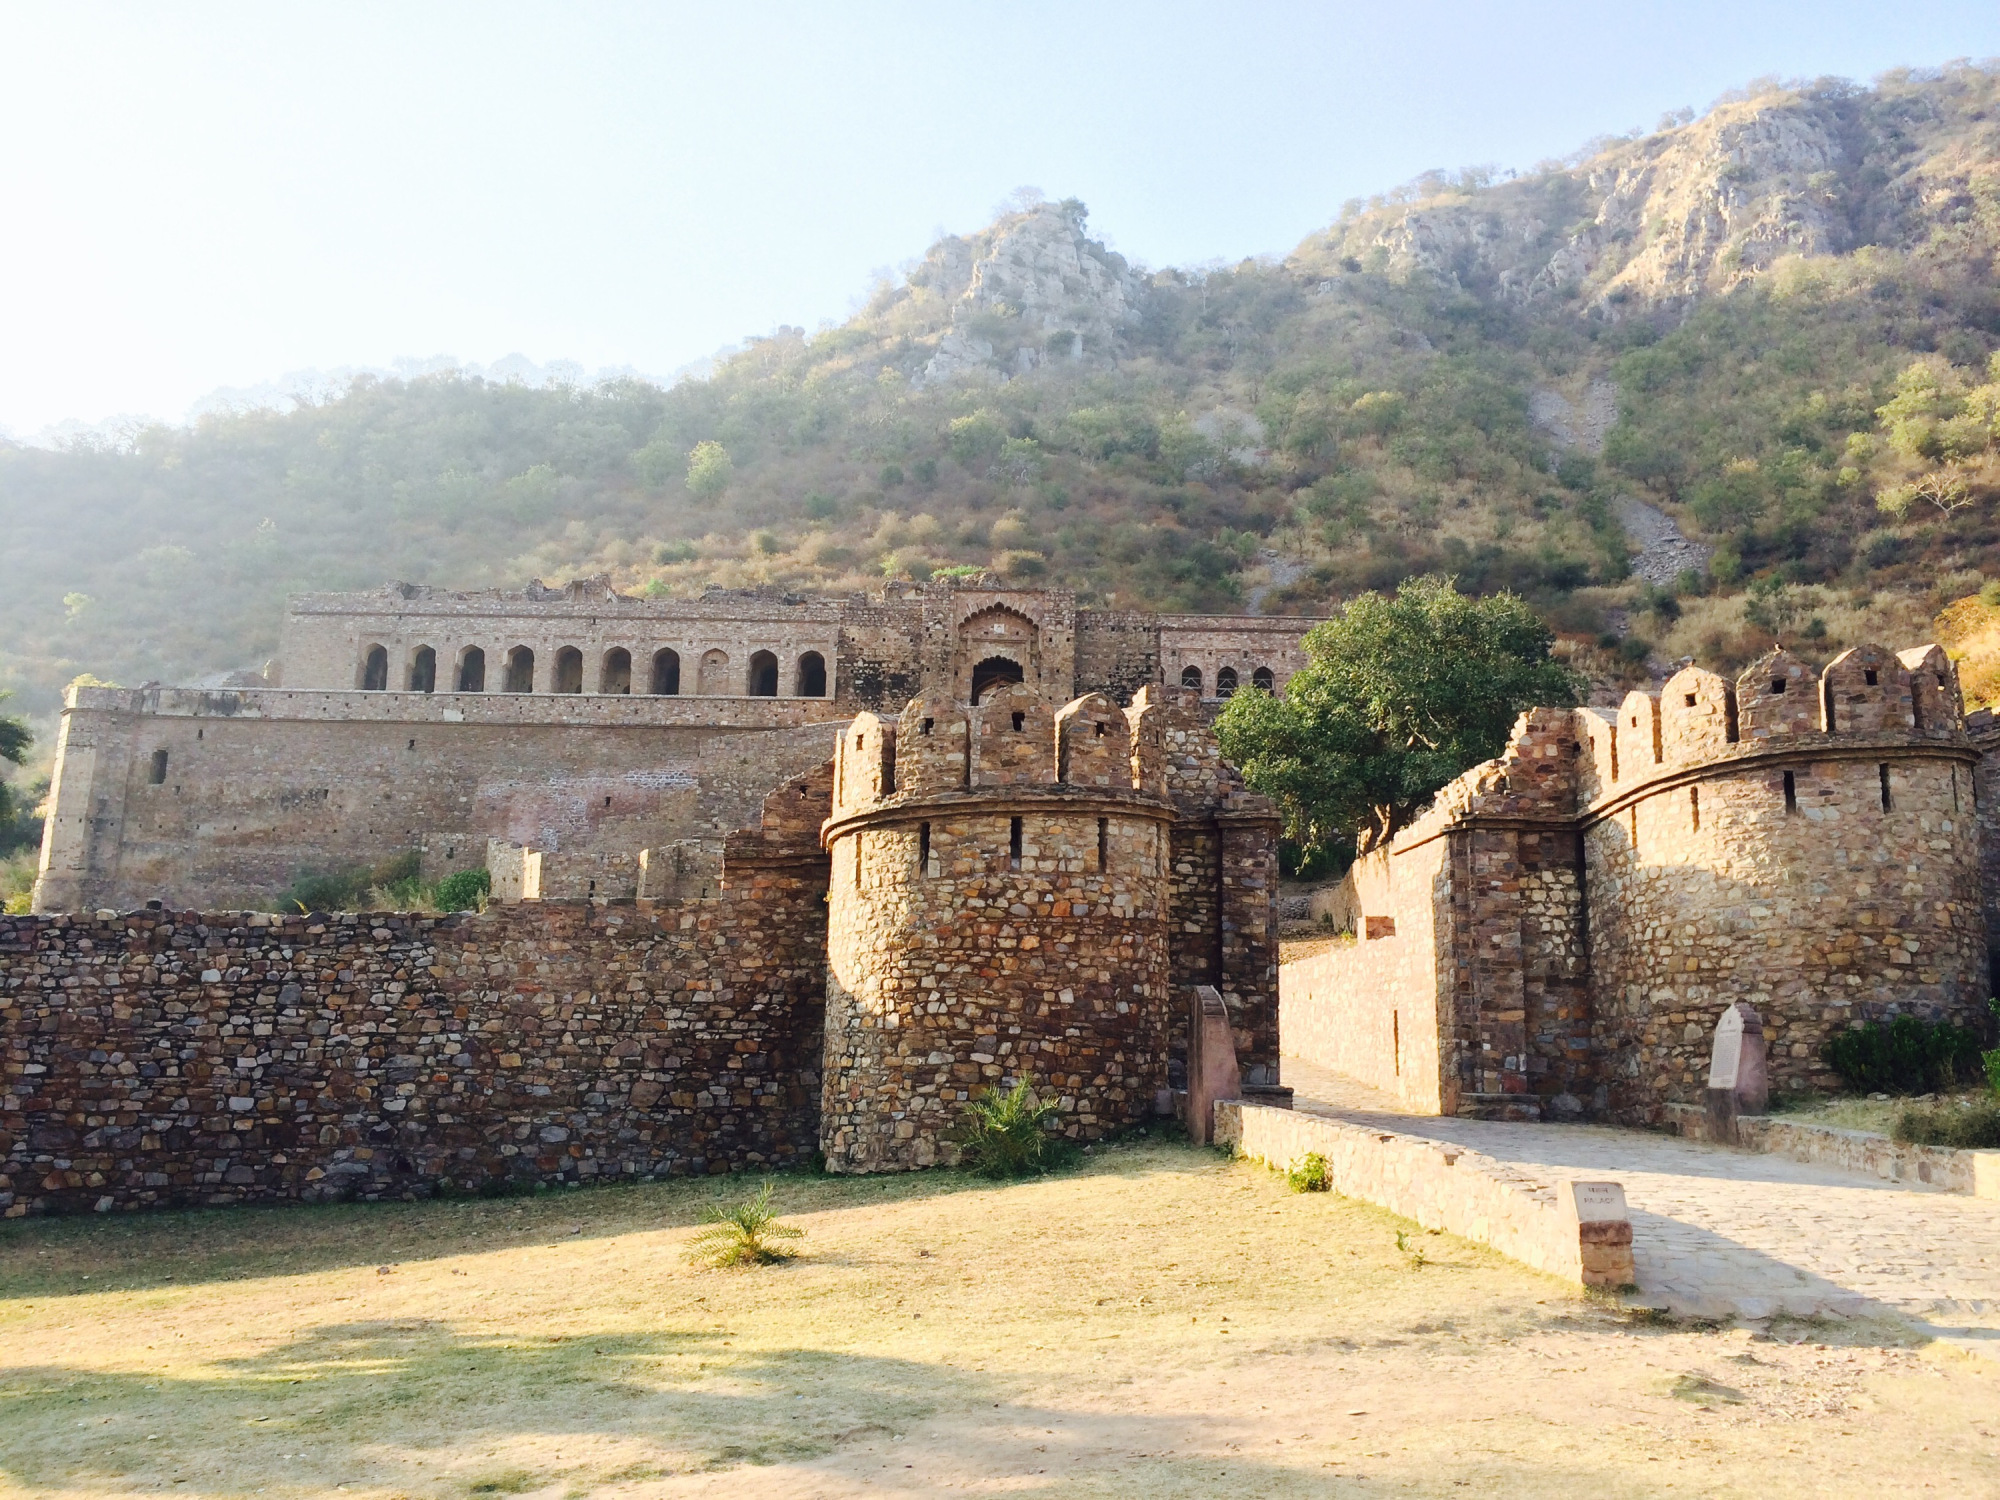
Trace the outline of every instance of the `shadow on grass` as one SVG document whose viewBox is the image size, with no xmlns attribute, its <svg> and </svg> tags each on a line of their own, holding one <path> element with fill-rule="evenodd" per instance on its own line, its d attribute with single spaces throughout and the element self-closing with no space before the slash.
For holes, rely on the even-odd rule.
<svg viewBox="0 0 2000 1500">
<path fill-rule="evenodd" d="M 602 1184 L 509 1199 L 308 1205 L 286 1204 L 134 1214 L 18 1220 L 0 1224 L 0 1300 L 152 1290 L 268 1276 L 289 1276 L 384 1264 L 406 1264 L 592 1238 L 695 1227 L 710 1208 L 754 1194 L 760 1176 L 735 1174 L 697 1179 Z M 972 1193 L 1004 1193 L 1018 1186 L 947 1168 L 920 1172 L 841 1178 L 808 1172 L 774 1173 L 778 1212 L 787 1216 Z M 1224 1159 L 1162 1129 L 1103 1144 L 1083 1154 L 1060 1175 L 1141 1175 L 1214 1169 Z"/>
<path fill-rule="evenodd" d="M 285 1344 L 197 1377 L 75 1371 L 47 1365 L 0 1374 L 0 1472 L 20 1488 L 56 1490 L 118 1480 L 122 1488 L 235 1493 L 266 1487 L 328 1493 L 338 1484 L 428 1485 L 443 1492 L 507 1493 L 524 1464 L 535 1488 L 584 1463 L 626 1470 L 627 1479 L 822 1456 L 860 1432 L 898 1433 L 945 1401 L 991 1400 L 980 1378 L 939 1366 L 802 1349 L 734 1352 L 728 1331 L 594 1334 L 533 1338 L 468 1335 L 436 1321 L 409 1319 L 322 1325 Z M 587 1435 L 598 1441 L 562 1465 L 563 1440 Z"/>
<path fill-rule="evenodd" d="M 924 1461 L 996 1476 L 1079 1475 L 1072 1463 L 1108 1464 L 1152 1494 L 1205 1494 L 1226 1474 L 1235 1494 L 1324 1494 L 1324 1475 L 1260 1463 L 1190 1433 L 1190 1412 L 1113 1415 L 1016 1402 L 1014 1384 L 948 1365 L 801 1348 L 732 1352 L 726 1332 L 585 1334 L 539 1340 L 468 1335 L 435 1321 L 402 1320 L 325 1324 L 286 1344 L 193 1378 L 32 1368 L 0 1375 L 0 1472 L 11 1492 L 226 1494 L 329 1494 L 342 1487 L 387 1489 L 412 1498 L 516 1494 L 562 1484 L 569 1494 L 687 1474 L 808 1461 L 847 1451 L 857 1472 L 889 1469 L 909 1480 L 903 1434 L 932 1416 L 964 1424 Z"/>
</svg>

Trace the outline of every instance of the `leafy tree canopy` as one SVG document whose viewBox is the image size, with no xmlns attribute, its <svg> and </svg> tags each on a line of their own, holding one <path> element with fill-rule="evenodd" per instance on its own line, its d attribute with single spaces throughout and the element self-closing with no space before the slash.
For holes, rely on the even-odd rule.
<svg viewBox="0 0 2000 1500">
<path fill-rule="evenodd" d="M 1406 581 L 1392 597 L 1366 592 L 1304 637 L 1309 664 L 1291 678 L 1280 698 L 1256 690 L 1235 694 L 1216 723 L 1224 752 L 1242 768 L 1249 784 L 1277 802 L 1286 821 L 1288 838 L 1309 854 L 1325 854 L 1352 845 L 1362 852 L 1394 835 L 1443 786 L 1466 769 L 1501 753 L 1517 715 L 1529 706 L 1574 704 L 1581 685 L 1573 672 L 1551 656 L 1552 634 L 1527 604 L 1510 593 L 1475 599 L 1459 593 L 1454 580 L 1432 575 Z"/>
</svg>

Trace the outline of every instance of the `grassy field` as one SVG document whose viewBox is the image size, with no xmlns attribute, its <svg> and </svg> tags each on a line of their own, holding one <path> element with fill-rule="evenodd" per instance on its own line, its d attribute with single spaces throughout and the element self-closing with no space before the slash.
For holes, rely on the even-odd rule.
<svg viewBox="0 0 2000 1500">
<path fill-rule="evenodd" d="M 1990 1487 L 1998 1449 L 1993 1368 L 1917 1347 L 1902 1330 L 1866 1325 L 1714 1331 L 1646 1322 L 1468 1245 L 1330 1195 L 1292 1196 L 1271 1173 L 1163 1139 L 1098 1151 L 1063 1176 L 1002 1188 L 948 1173 L 870 1180 L 783 1178 L 777 1202 L 807 1235 L 796 1263 L 751 1271 L 696 1270 L 681 1253 L 705 1206 L 753 1186 L 740 1180 L 575 1191 L 530 1199 L 15 1222 L 0 1230 L 0 1494 L 31 1496 L 819 1495 L 973 1493 L 1182 1496 L 1544 1493 L 1820 1496 Z"/>
</svg>

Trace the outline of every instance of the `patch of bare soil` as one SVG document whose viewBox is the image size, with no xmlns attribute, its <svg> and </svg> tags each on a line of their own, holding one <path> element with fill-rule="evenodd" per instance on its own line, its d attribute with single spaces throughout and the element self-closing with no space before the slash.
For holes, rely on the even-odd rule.
<svg viewBox="0 0 2000 1500">
<path fill-rule="evenodd" d="M 1763 1333 L 1640 1320 L 1478 1248 L 1327 1194 L 1292 1195 L 1272 1173 L 1160 1138 L 1094 1151 L 1081 1168 L 1047 1180 L 993 1187 L 950 1172 L 884 1179 L 781 1178 L 776 1203 L 807 1235 L 796 1263 L 732 1272 L 693 1269 L 681 1255 L 704 1207 L 755 1186 L 738 1180 L 587 1190 L 515 1202 L 362 1206 L 10 1224 L 0 1231 L 0 1496 L 852 1495 L 960 1493 L 1208 1496 L 1520 1494 L 1818 1496 L 1988 1490 L 1999 1453 L 1993 1368 L 1920 1346 L 1901 1325 L 1778 1325 Z"/>
</svg>

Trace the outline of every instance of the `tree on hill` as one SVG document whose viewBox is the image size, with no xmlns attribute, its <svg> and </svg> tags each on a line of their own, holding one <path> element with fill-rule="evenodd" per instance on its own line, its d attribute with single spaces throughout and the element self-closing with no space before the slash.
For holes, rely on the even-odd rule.
<svg viewBox="0 0 2000 1500">
<path fill-rule="evenodd" d="M 1506 592 L 1478 600 L 1460 593 L 1454 580 L 1428 576 L 1406 581 L 1393 596 L 1365 593 L 1304 637 L 1309 664 L 1290 679 L 1281 697 L 1253 689 L 1233 696 L 1215 725 L 1225 753 L 1241 767 L 1249 784 L 1277 802 L 1302 864 L 1372 848 L 1391 837 L 1443 786 L 1468 768 L 1501 753 L 1517 715 L 1530 706 L 1575 704 L 1580 685 L 1570 669 L 1551 657 L 1552 634 L 1524 601 Z"/>
<path fill-rule="evenodd" d="M 18 767 L 25 764 L 27 752 L 33 741 L 32 732 L 24 721 L 16 717 L 0 716 L 0 760 Z M 6 780 L 0 778 L 0 854 L 8 853 L 14 841 L 12 837 L 17 819 L 13 790 Z M 4 703 L 12 694 L 0 689 L 0 703 Z"/>
</svg>

